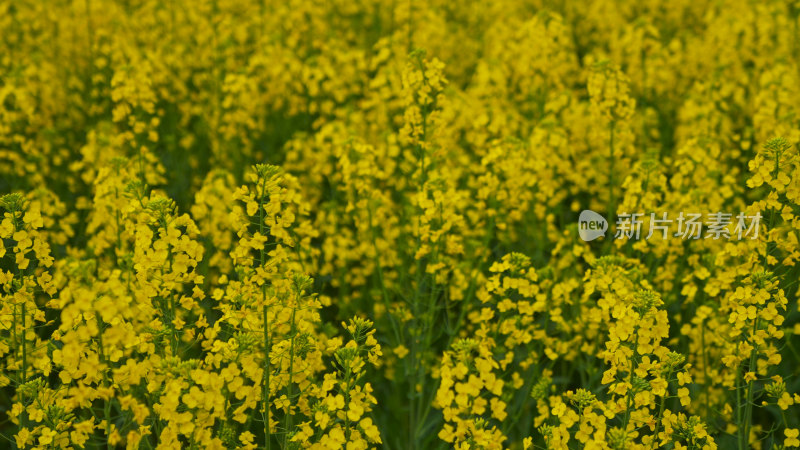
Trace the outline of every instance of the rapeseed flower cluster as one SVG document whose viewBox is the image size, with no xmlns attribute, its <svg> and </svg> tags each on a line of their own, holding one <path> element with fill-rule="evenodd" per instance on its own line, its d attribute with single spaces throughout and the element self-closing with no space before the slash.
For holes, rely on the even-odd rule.
<svg viewBox="0 0 800 450">
<path fill-rule="evenodd" d="M 546 0 L 475 2 L 150 0 L 0 1 L 0 448 L 390 449 L 784 449 L 800 447 L 800 311 L 798 307 L 800 235 L 800 7 L 792 2 L 739 0 L 557 2 Z M 578 220 L 586 209 L 605 217 L 604 238 L 583 240 Z M 620 219 L 639 217 L 642 234 L 621 232 Z"/>
</svg>

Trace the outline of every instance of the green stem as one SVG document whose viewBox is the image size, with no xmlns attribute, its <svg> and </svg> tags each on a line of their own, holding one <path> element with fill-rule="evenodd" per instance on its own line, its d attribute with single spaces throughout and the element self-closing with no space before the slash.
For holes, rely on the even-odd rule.
<svg viewBox="0 0 800 450">
<path fill-rule="evenodd" d="M 270 450 L 271 446 L 270 415 L 269 399 L 270 379 L 270 337 L 269 333 L 268 308 L 266 296 L 266 291 L 267 287 L 264 283 L 261 288 L 262 298 L 263 328 L 264 356 L 265 358 L 263 396 L 263 412 L 265 439 L 265 448 Z M 264 230 L 264 205 L 265 195 L 264 191 L 266 184 L 266 180 L 262 180 L 261 191 L 259 202 L 259 231 L 263 236 Z M 265 262 L 265 252 L 263 247 L 259 251 L 259 263 L 262 267 Z"/>
<path fill-rule="evenodd" d="M 743 438 L 744 434 L 742 415 L 741 393 L 740 393 L 742 381 L 742 377 L 741 372 L 742 370 L 740 366 L 737 370 L 736 385 L 736 401 L 737 405 L 736 410 L 736 421 L 738 428 L 737 437 L 739 450 L 743 450 L 746 448 L 745 439 Z"/>
<path fill-rule="evenodd" d="M 345 437 L 348 442 L 351 434 L 349 414 L 349 407 L 351 387 L 351 368 L 348 363 L 345 375 L 345 383 L 346 391 L 344 392 L 345 406 Z"/>
<path fill-rule="evenodd" d="M 634 342 L 633 349 L 633 353 L 631 357 L 629 373 L 629 385 L 627 399 L 627 405 L 623 423 L 623 431 L 627 436 L 627 428 L 629 423 L 634 395 L 633 388 L 633 384 L 634 374 L 636 367 L 635 365 L 637 356 L 638 346 L 638 329 L 633 335 Z"/>
<path fill-rule="evenodd" d="M 666 401 L 669 395 L 669 384 L 667 386 L 665 393 L 661 400 L 658 414 L 656 418 L 654 431 L 653 436 L 653 440 L 651 443 L 651 449 L 655 447 L 656 443 L 658 440 L 658 435 L 666 404 Z M 670 378 L 672 373 L 672 369 L 670 369 L 667 374 L 667 383 L 669 383 Z"/>
<path fill-rule="evenodd" d="M 770 237 L 769 233 L 774 225 L 776 210 L 774 206 L 770 212 L 770 216 L 766 228 L 766 237 L 767 241 L 766 245 L 764 261 L 763 262 L 763 266 L 765 270 L 768 268 L 768 261 L 769 257 L 774 249 L 775 243 L 770 241 Z M 772 176 L 773 180 L 777 178 L 779 171 L 779 167 L 780 155 L 776 155 Z"/>
<path fill-rule="evenodd" d="M 705 320 L 701 324 L 701 341 L 703 364 L 704 387 L 705 393 L 705 412 L 706 418 L 705 420 L 707 424 L 710 422 L 709 417 L 710 413 L 709 400 L 709 387 L 710 381 L 707 368 L 708 365 L 705 338 Z"/>
<path fill-rule="evenodd" d="M 288 378 L 287 385 L 287 400 L 289 401 L 289 405 L 287 408 L 286 427 L 284 437 L 284 448 L 288 448 L 289 436 L 293 425 L 291 404 L 293 395 L 292 377 L 293 375 L 294 350 L 295 342 L 295 324 L 296 304 L 292 311 L 290 322 L 291 322 L 290 327 L 291 338 L 290 347 Z"/>
<path fill-rule="evenodd" d="M 265 439 L 265 445 L 268 450 L 271 445 L 271 439 L 269 419 L 270 415 L 269 406 L 270 363 L 269 354 L 270 345 L 269 340 L 268 309 L 266 303 L 266 292 L 262 288 L 262 300 L 264 301 L 263 310 L 264 332 L 265 361 L 263 395 L 264 421 Z"/>
<path fill-rule="evenodd" d="M 751 425 L 753 404 L 752 400 L 753 394 L 753 381 L 749 380 L 747 385 L 747 389 L 744 416 L 744 424 L 743 437 L 745 446 L 749 445 L 749 430 Z M 758 345 L 756 342 L 751 353 L 748 367 L 748 371 L 756 372 L 757 370 L 756 366 L 758 351 Z M 754 341 L 758 330 L 758 318 L 755 318 L 753 325 L 753 337 Z"/>
<path fill-rule="evenodd" d="M 27 330 L 26 318 L 27 312 L 26 299 L 22 301 L 21 311 L 21 315 L 22 337 L 21 341 L 22 349 L 22 371 L 21 380 L 24 385 L 27 381 L 27 338 L 26 334 Z M 24 428 L 28 426 L 27 422 L 28 416 L 26 410 L 22 415 L 20 422 L 20 426 Z M 26 403 L 26 399 L 22 398 L 24 404 Z"/>
</svg>

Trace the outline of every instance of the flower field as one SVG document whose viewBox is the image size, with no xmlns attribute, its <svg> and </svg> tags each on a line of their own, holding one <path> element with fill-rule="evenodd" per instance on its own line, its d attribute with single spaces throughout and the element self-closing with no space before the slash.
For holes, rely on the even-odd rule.
<svg viewBox="0 0 800 450">
<path fill-rule="evenodd" d="M 255 449 L 779 449 L 800 447 L 800 267 L 800 3 L 786 0 L 411 1 L 379 0 L 0 0 L 0 448 Z"/>
</svg>

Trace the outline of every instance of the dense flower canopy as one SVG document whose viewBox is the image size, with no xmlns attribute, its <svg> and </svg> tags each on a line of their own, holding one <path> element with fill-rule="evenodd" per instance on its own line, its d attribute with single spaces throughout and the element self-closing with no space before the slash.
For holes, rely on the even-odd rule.
<svg viewBox="0 0 800 450">
<path fill-rule="evenodd" d="M 800 4 L 791 1 L 721 0 L 478 1 L 292 0 L 0 0 L 0 448 L 393 449 L 645 449 L 788 448 L 800 446 L 800 314 L 797 303 L 800 243 Z M 609 221 L 603 238 L 583 240 L 578 215 L 588 209 Z"/>
</svg>

